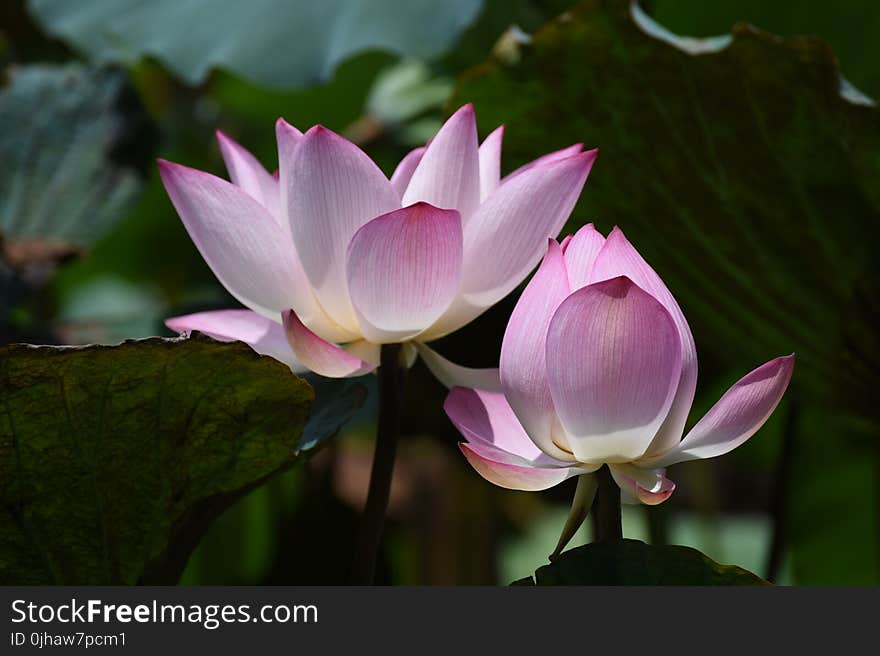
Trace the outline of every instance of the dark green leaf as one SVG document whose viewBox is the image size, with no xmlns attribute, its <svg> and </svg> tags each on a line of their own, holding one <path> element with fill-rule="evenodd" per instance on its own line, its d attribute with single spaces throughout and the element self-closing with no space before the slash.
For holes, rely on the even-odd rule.
<svg viewBox="0 0 880 656">
<path fill-rule="evenodd" d="M 530 577 L 525 577 L 521 579 L 518 579 L 510 583 L 511 586 L 535 586 L 535 582 L 533 577 L 529 576 Z"/>
<path fill-rule="evenodd" d="M 588 544 L 565 552 L 551 564 L 539 568 L 535 574 L 535 584 L 540 585 L 769 585 L 763 579 L 737 566 L 719 564 L 695 549 L 682 546 L 651 546 L 637 540 L 626 539 L 618 542 L 604 542 Z M 528 578 L 514 582 L 518 585 L 529 585 Z"/>
<path fill-rule="evenodd" d="M 66 2 L 62 0 L 30 0 L 31 11 L 44 27 L 96 61 L 132 63 L 145 56 L 154 56 L 189 83 L 200 83 L 213 67 L 225 68 L 255 82 L 276 87 L 304 86 L 328 79 L 340 62 L 361 51 L 380 50 L 420 58 L 431 58 L 445 51 L 477 16 L 482 0 L 447 0 L 441 3 L 430 0 L 375 0 L 367 3 L 354 0 L 326 0 L 308 3 L 279 0 L 154 0 L 146 4 L 138 0 L 118 0 L 98 5 Z"/>
<path fill-rule="evenodd" d="M 342 427 L 359 411 L 366 401 L 368 389 L 365 379 L 330 379 L 310 373 L 303 376 L 313 387 L 315 394 L 315 400 L 298 445 L 298 452 L 308 452 L 320 445 L 323 440 L 336 435 Z"/>
<path fill-rule="evenodd" d="M 661 23 L 677 33 L 695 36 L 705 36 L 725 32 L 736 22 L 749 22 L 760 28 L 782 35 L 816 35 L 827 39 L 841 61 L 841 72 L 860 88 L 873 95 L 880 94 L 880 68 L 876 63 L 880 58 L 880 40 L 875 38 L 880 31 L 880 4 L 873 0 L 847 0 L 844 4 L 819 0 L 789 0 L 768 2 L 764 0 L 714 0 L 710 3 L 700 0 L 652 0 L 649 6 L 652 14 Z"/>
<path fill-rule="evenodd" d="M 259 356 L 243 343 L 219 343 L 200 336 L 189 339 L 151 339 L 130 341 L 114 347 L 37 347 L 15 344 L 0 349 L 0 584 L 80 584 L 156 582 L 173 583 L 209 523 L 240 496 L 274 474 L 291 466 L 301 451 L 297 443 L 305 427 L 310 431 L 308 449 L 314 448 L 322 433 L 335 427 L 321 412 L 307 424 L 314 393 L 310 385 L 274 359 Z M 327 398 L 330 405 L 345 414 L 338 401 Z"/>
<path fill-rule="evenodd" d="M 877 415 L 874 394 L 880 375 L 880 348 L 873 322 L 877 314 L 876 228 L 880 212 L 880 109 L 842 87 L 835 58 L 825 42 L 812 38 L 781 38 L 741 25 L 730 36 L 710 41 L 682 40 L 664 31 L 624 0 L 588 0 L 535 34 L 515 65 L 493 60 L 462 78 L 454 105 L 473 100 L 484 133 L 499 123 L 506 123 L 505 151 L 514 166 L 550 150 L 580 141 L 600 148 L 600 155 L 566 233 L 593 219 L 605 231 L 618 223 L 679 298 L 696 334 L 699 350 L 742 372 L 772 357 L 797 351 L 798 365 L 793 384 L 809 395 L 809 401 Z"/>
</svg>

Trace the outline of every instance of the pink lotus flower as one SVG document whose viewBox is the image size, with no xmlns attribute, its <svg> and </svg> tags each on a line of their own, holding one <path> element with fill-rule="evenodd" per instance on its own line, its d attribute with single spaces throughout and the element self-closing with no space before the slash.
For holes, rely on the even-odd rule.
<svg viewBox="0 0 880 656">
<path fill-rule="evenodd" d="M 664 475 L 667 464 L 722 455 L 742 444 L 759 429 L 774 410 L 791 380 L 794 355 L 773 359 L 740 379 L 682 439 L 684 427 L 693 401 L 697 377 L 697 360 L 694 340 L 686 319 L 668 288 L 616 227 L 606 239 L 589 224 L 560 244 L 551 238 L 545 259 L 514 308 L 504 336 L 500 362 L 501 392 L 455 387 L 445 401 L 446 412 L 467 441 L 459 445 L 472 466 L 487 480 L 505 488 L 541 491 L 574 476 L 580 476 L 573 516 L 589 508 L 596 491 L 595 471 L 607 463 L 625 503 L 659 504 L 670 497 L 676 485 Z"/>
<path fill-rule="evenodd" d="M 491 386 L 498 370 L 470 370 L 453 365 L 423 344 L 464 326 L 515 288 L 541 258 L 547 237 L 558 234 L 574 206 L 597 153 L 583 152 L 580 144 L 546 155 L 500 179 L 502 128 L 495 130 L 479 146 L 473 108 L 468 104 L 455 113 L 426 147 L 413 150 L 402 160 L 389 180 L 356 145 L 318 125 L 303 133 L 279 118 L 276 128 L 279 156 L 279 175 L 270 175 L 250 153 L 221 133 L 217 135 L 232 184 L 205 172 L 160 160 L 162 180 L 193 241 L 219 280 L 248 309 L 207 312 L 168 319 L 167 326 L 180 331 L 198 330 L 221 340 L 241 340 L 297 369 L 301 366 L 329 377 L 357 376 L 377 368 L 381 343 L 404 343 L 403 356 L 410 365 L 419 353 L 441 381 L 465 380 L 474 385 Z"/>
</svg>

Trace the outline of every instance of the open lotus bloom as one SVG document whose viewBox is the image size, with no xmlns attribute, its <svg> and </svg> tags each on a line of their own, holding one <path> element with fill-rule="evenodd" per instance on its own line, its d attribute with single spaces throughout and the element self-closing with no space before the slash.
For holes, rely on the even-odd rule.
<svg viewBox="0 0 880 656">
<path fill-rule="evenodd" d="M 373 370 L 379 363 L 380 344 L 404 343 L 403 356 L 410 365 L 419 353 L 442 382 L 465 380 L 476 386 L 497 387 L 497 370 L 467 370 L 446 361 L 423 344 L 461 328 L 514 289 L 540 260 L 548 237 L 557 235 L 575 205 L 597 152 L 582 152 L 581 144 L 548 154 L 501 178 L 500 163 L 503 128 L 496 129 L 479 145 L 473 108 L 466 104 L 451 117 L 426 147 L 415 149 L 402 160 L 389 180 L 357 146 L 320 125 L 303 133 L 279 118 L 276 128 L 280 171 L 274 177 L 246 150 L 221 133 L 217 135 L 232 183 L 204 172 L 160 160 L 162 180 L 194 243 L 219 280 L 248 309 L 208 312 L 168 319 L 167 326 L 180 331 L 198 330 L 221 340 L 239 340 L 292 366 L 332 377 L 357 376 Z"/>
<path fill-rule="evenodd" d="M 484 478 L 505 488 L 541 491 L 574 476 L 580 476 L 576 503 L 583 514 L 591 505 L 596 489 L 594 472 L 606 463 L 626 503 L 659 504 L 668 498 L 676 486 L 665 476 L 665 467 L 673 463 L 722 455 L 742 444 L 760 428 L 778 404 L 791 378 L 795 356 L 779 357 L 760 366 L 734 384 L 682 440 L 683 430 L 693 401 L 697 378 L 697 360 L 693 336 L 675 298 L 617 227 L 605 238 L 589 224 L 560 245 L 551 239 L 544 260 L 515 307 L 504 335 L 500 363 L 501 392 L 456 387 L 448 395 L 444 409 L 467 441 L 460 445 L 469 462 Z"/>
</svg>

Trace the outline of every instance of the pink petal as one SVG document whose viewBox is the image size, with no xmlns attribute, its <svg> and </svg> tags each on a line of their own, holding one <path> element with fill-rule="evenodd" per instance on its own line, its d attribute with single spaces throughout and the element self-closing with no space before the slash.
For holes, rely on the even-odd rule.
<svg viewBox="0 0 880 656">
<path fill-rule="evenodd" d="M 223 159 L 233 183 L 240 187 L 253 198 L 267 208 L 272 216 L 278 218 L 280 204 L 278 183 L 266 170 L 252 154 L 222 132 L 218 130 L 216 134 Z"/>
<path fill-rule="evenodd" d="M 377 365 L 376 361 L 370 362 L 347 351 L 321 338 L 311 331 L 302 323 L 294 312 L 287 310 L 282 313 L 284 328 L 288 342 L 298 360 L 308 369 L 320 375 L 332 378 L 354 377 L 365 374 L 375 369 Z"/>
<path fill-rule="evenodd" d="M 661 466 L 689 460 L 710 458 L 725 454 L 739 446 L 757 432 L 774 411 L 787 388 L 793 372 L 795 357 L 791 355 L 776 358 L 762 365 L 745 376 L 732 386 L 692 429 L 685 438 L 668 453 L 649 463 L 653 466 Z"/>
<path fill-rule="evenodd" d="M 552 162 L 568 158 L 577 155 L 582 152 L 584 143 L 577 143 L 567 147 L 541 156 L 516 169 L 505 177 L 502 181 L 506 182 L 524 172 L 536 167 L 545 165 Z"/>
<path fill-rule="evenodd" d="M 553 422 L 556 414 L 547 378 L 546 349 L 547 333 L 553 314 L 569 293 L 569 287 L 563 253 L 555 240 L 549 239 L 547 252 L 541 265 L 519 299 L 511 315 L 503 338 L 499 368 L 504 394 L 526 431 L 535 443 L 549 455 L 564 460 L 572 460 L 571 454 L 562 450 L 552 439 Z"/>
<path fill-rule="evenodd" d="M 295 150 L 303 137 L 302 132 L 288 123 L 282 118 L 278 118 L 275 125 L 276 138 L 278 154 L 279 167 L 273 175 L 277 192 L 279 207 L 278 213 L 287 231 L 290 232 L 290 223 L 288 215 L 287 186 L 280 184 L 281 166 L 288 166 L 293 160 Z"/>
<path fill-rule="evenodd" d="M 453 387 L 444 403 L 445 412 L 456 427 L 469 442 L 486 444 L 519 458 L 523 464 L 534 464 L 538 462 L 551 462 L 529 437 L 502 393 L 458 387 Z M 568 463 L 556 462 L 557 466 L 567 466 Z"/>
<path fill-rule="evenodd" d="M 499 370 L 495 368 L 471 368 L 458 365 L 448 360 L 426 345 L 419 342 L 414 342 L 418 353 L 429 370 L 442 384 L 449 388 L 458 386 L 488 391 L 501 391 L 501 386 L 499 376 Z"/>
<path fill-rule="evenodd" d="M 462 292 L 467 300 L 477 306 L 489 307 L 513 290 L 534 267 L 545 252 L 546 239 L 557 235 L 573 209 L 596 156 L 595 150 L 565 159 L 534 167 L 511 180 L 505 180 L 481 206 L 471 221 L 465 224 Z"/>
<path fill-rule="evenodd" d="M 286 157 L 292 155 L 292 150 L 304 135 L 300 130 L 288 122 L 284 118 L 280 117 L 276 121 L 275 127 L 276 135 L 276 141 L 283 146 L 279 150 L 279 163 L 281 160 L 280 151 L 284 149 Z"/>
<path fill-rule="evenodd" d="M 622 498 L 631 502 L 635 501 L 647 505 L 658 505 L 668 499 L 675 490 L 675 483 L 665 477 L 665 469 L 661 468 L 655 469 L 642 469 L 628 464 L 610 465 L 611 475 L 620 488 L 623 494 Z"/>
<path fill-rule="evenodd" d="M 463 221 L 467 222 L 479 204 L 480 196 L 477 129 L 472 105 L 468 104 L 462 107 L 450 117 L 429 144 L 410 181 L 401 201 L 404 206 L 423 201 L 444 209 L 454 209 L 460 211 Z"/>
<path fill-rule="evenodd" d="M 391 184 L 398 196 L 402 198 L 415 170 L 422 158 L 426 149 L 425 147 L 419 147 L 410 151 L 400 162 L 393 173 L 390 179 Z"/>
<path fill-rule="evenodd" d="M 659 276 L 638 253 L 619 228 L 615 227 L 606 240 L 593 265 L 589 282 L 595 282 L 624 275 L 661 303 L 671 315 L 678 329 L 682 348 L 681 376 L 672 406 L 665 421 L 646 452 L 650 455 L 666 452 L 679 442 L 693 401 L 697 378 L 697 356 L 693 336 L 686 320 L 677 302 Z"/>
<path fill-rule="evenodd" d="M 367 339 L 376 343 L 399 342 L 414 336 L 430 326 L 447 308 L 458 291 L 461 271 L 462 243 L 461 218 L 457 211 L 440 209 L 421 202 L 375 218 L 357 231 L 350 243 L 347 256 L 347 283 L 362 332 Z"/>
<path fill-rule="evenodd" d="M 585 473 L 592 470 L 556 460 L 546 455 L 532 443 L 510 408 L 502 394 L 454 387 L 444 405 L 447 414 L 459 430 L 470 441 L 459 445 L 463 453 L 474 468 L 489 481 L 506 488 L 525 490 L 540 490 L 553 486 L 571 476 Z"/>
<path fill-rule="evenodd" d="M 283 309 L 292 307 L 310 314 L 314 302 L 309 289 L 302 278 L 295 251 L 289 237 L 263 206 L 237 186 L 210 174 L 159 159 L 160 174 L 167 191 L 190 236 L 204 259 L 227 290 L 246 306 L 268 317 L 276 317 Z"/>
<path fill-rule="evenodd" d="M 596 283 L 572 293 L 557 309 L 550 323 L 546 344 L 547 375 L 554 405 L 567 435 L 570 448 L 580 462 L 629 462 L 641 456 L 665 418 L 675 393 L 680 375 L 681 347 L 677 329 L 668 311 L 656 300 L 624 276 Z"/>
<path fill-rule="evenodd" d="M 596 258 L 605 242 L 605 238 L 595 229 L 592 222 L 581 228 L 571 239 L 564 249 L 566 263 L 570 285 L 573 291 L 581 288 L 589 284 L 591 271 Z"/>
<path fill-rule="evenodd" d="M 487 310 L 489 306 L 477 305 L 470 302 L 461 295 L 457 295 L 453 302 L 440 318 L 432 326 L 419 336 L 419 341 L 430 341 L 438 339 L 459 329 Z"/>
<path fill-rule="evenodd" d="M 352 332 L 359 330 L 347 289 L 345 270 L 346 249 L 357 230 L 375 217 L 399 208 L 399 199 L 387 178 L 368 156 L 352 143 L 321 126 L 316 126 L 308 131 L 294 148 L 292 158 L 288 158 L 284 150 L 280 152 L 280 179 L 282 198 L 286 201 L 291 232 L 305 272 L 322 307 L 337 324 Z"/>
<path fill-rule="evenodd" d="M 538 491 L 550 488 L 562 482 L 572 476 L 584 473 L 581 469 L 574 467 L 545 468 L 528 465 L 505 462 L 506 458 L 496 458 L 499 453 L 478 443 L 460 443 L 459 446 L 468 461 L 477 472 L 488 481 L 503 488 L 528 491 Z"/>
<path fill-rule="evenodd" d="M 270 356 L 286 364 L 295 372 L 301 372 L 306 370 L 296 359 L 288 342 L 283 328 L 279 323 L 249 310 L 224 310 L 197 313 L 169 318 L 164 323 L 172 330 L 183 332 L 198 331 L 220 341 L 241 341 L 247 343 L 257 353 Z"/>
<path fill-rule="evenodd" d="M 480 203 L 484 201 L 498 186 L 500 181 L 501 157 L 504 126 L 500 126 L 488 135 L 479 148 Z"/>
</svg>

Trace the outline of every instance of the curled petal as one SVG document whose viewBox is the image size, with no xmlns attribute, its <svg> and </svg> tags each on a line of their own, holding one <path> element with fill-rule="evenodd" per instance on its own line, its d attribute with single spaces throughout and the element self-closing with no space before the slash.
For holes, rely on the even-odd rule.
<svg viewBox="0 0 880 656">
<path fill-rule="evenodd" d="M 776 358 L 755 369 L 735 383 L 691 430 L 684 439 L 669 452 L 653 460 L 646 460 L 646 465 L 661 466 L 689 460 L 710 458 L 722 455 L 736 448 L 756 433 L 774 411 L 788 386 L 793 372 L 795 357 L 791 355 Z"/>
<path fill-rule="evenodd" d="M 459 446 L 468 461 L 481 476 L 490 482 L 503 488 L 528 491 L 537 491 L 547 489 L 560 483 L 572 476 L 584 473 L 577 467 L 561 467 L 547 468 L 537 467 L 527 464 L 519 464 L 508 462 L 511 458 L 505 458 L 502 453 L 479 443 L 460 443 Z"/>
<path fill-rule="evenodd" d="M 501 394 L 455 387 L 450 393 L 444 405 L 447 414 L 459 430 L 470 441 L 459 445 L 469 462 L 483 477 L 501 487 L 523 490 L 541 490 L 555 485 L 572 476 L 589 472 L 589 469 L 552 459 L 539 450 L 529 439 Z"/>
<path fill-rule="evenodd" d="M 415 170 L 422 158 L 426 149 L 425 147 L 419 147 L 410 151 L 400 162 L 393 173 L 390 179 L 391 185 L 401 198 L 402 198 Z"/>
<path fill-rule="evenodd" d="M 399 198 L 386 177 L 367 155 L 352 143 L 321 126 L 316 126 L 308 131 L 297 143 L 289 160 L 286 151 L 280 151 L 280 181 L 283 199 L 286 203 L 291 233 L 304 270 L 322 307 L 334 321 L 347 330 L 357 333 L 358 325 L 348 293 L 345 270 L 346 249 L 359 228 L 374 218 L 398 208 Z"/>
<path fill-rule="evenodd" d="M 458 365 L 446 359 L 423 343 L 415 342 L 415 346 L 424 363 L 435 377 L 448 388 L 457 386 L 489 391 L 501 391 L 501 386 L 498 368 L 471 368 Z"/>
<path fill-rule="evenodd" d="M 499 369 L 505 396 L 525 429 L 539 447 L 551 456 L 565 460 L 572 460 L 571 454 L 565 452 L 552 440 L 552 428 L 556 413 L 547 378 L 546 347 L 547 333 L 553 314 L 570 292 L 564 259 L 560 246 L 551 238 L 543 262 L 521 296 L 511 315 L 503 338 Z"/>
<path fill-rule="evenodd" d="M 472 105 L 466 104 L 451 116 L 428 145 L 410 180 L 402 199 L 403 206 L 423 201 L 441 208 L 458 210 L 465 222 L 471 217 L 479 204 L 480 194 L 477 129 Z"/>
<path fill-rule="evenodd" d="M 694 339 L 688 324 L 677 302 L 659 276 L 638 253 L 619 228 L 615 227 L 609 235 L 594 262 L 590 276 L 591 283 L 624 275 L 662 304 L 674 320 L 680 336 L 681 346 L 681 373 L 675 397 L 666 419 L 647 449 L 648 455 L 666 452 L 680 441 L 693 400 L 697 381 L 697 357 Z"/>
<path fill-rule="evenodd" d="M 198 331 L 220 341 L 241 341 L 247 343 L 257 353 L 270 356 L 289 366 L 296 373 L 302 372 L 307 369 L 298 362 L 288 342 L 283 328 L 280 323 L 248 310 L 224 310 L 197 313 L 170 318 L 165 321 L 167 327 L 180 333 Z"/>
<path fill-rule="evenodd" d="M 592 223 L 583 226 L 565 245 L 564 251 L 569 280 L 572 292 L 589 284 L 591 271 L 596 258 L 605 242 L 605 238 L 595 229 Z"/>
<path fill-rule="evenodd" d="M 655 469 L 643 469 L 627 464 L 609 465 L 612 476 L 622 492 L 622 498 L 630 502 L 636 502 L 648 505 L 658 505 L 668 499 L 675 490 L 675 484 L 665 476 L 665 470 L 661 468 Z"/>
<path fill-rule="evenodd" d="M 273 178 L 253 155 L 235 141 L 218 130 L 216 134 L 223 159 L 232 182 L 238 186 L 269 210 L 273 217 L 278 219 L 280 214 L 279 190 L 277 181 Z"/>
<path fill-rule="evenodd" d="M 479 148 L 479 153 L 480 201 L 483 202 L 498 186 L 500 181 L 501 157 L 504 126 L 500 126 L 488 135 Z"/>
<path fill-rule="evenodd" d="M 573 209 L 596 156 L 596 150 L 532 168 L 511 180 L 505 180 L 481 206 L 472 220 L 465 224 L 464 243 L 464 268 L 462 278 L 462 295 L 476 307 L 488 307 L 502 298 L 521 282 L 540 260 L 545 251 L 547 239 L 557 235 Z"/>
<path fill-rule="evenodd" d="M 346 272 L 348 287 L 362 333 L 370 342 L 383 343 L 403 341 L 425 330 L 445 311 L 455 296 L 459 286 L 462 256 L 462 235 L 460 214 L 454 210 L 443 210 L 421 202 L 375 218 L 359 229 L 348 247 Z"/>
<path fill-rule="evenodd" d="M 547 375 L 554 405 L 567 435 L 569 447 L 580 462 L 629 462 L 641 456 L 665 418 L 675 393 L 680 375 L 681 347 L 677 329 L 667 310 L 656 300 L 624 276 L 590 285 L 571 294 L 557 309 L 550 323 L 546 345 Z"/>
<path fill-rule="evenodd" d="M 301 272 L 291 240 L 266 208 L 237 186 L 210 174 L 159 159 L 160 175 L 168 193 L 189 234 L 202 256 L 224 287 L 243 304 L 265 316 L 274 318 L 284 309 L 292 307 L 301 312 L 312 313 L 314 300 Z"/>
<path fill-rule="evenodd" d="M 288 342 L 298 360 L 308 369 L 320 375 L 332 378 L 340 378 L 353 377 L 365 374 L 375 369 L 378 364 L 375 360 L 371 362 L 321 338 L 307 328 L 291 310 L 285 310 L 282 315 L 284 328 Z"/>
<path fill-rule="evenodd" d="M 528 436 L 502 394 L 497 392 L 454 387 L 447 396 L 444 406 L 447 415 L 464 437 L 471 443 L 484 443 L 521 459 L 522 463 L 532 465 L 539 461 L 544 462 L 543 453 Z M 561 466 L 567 463 L 557 463 Z"/>
</svg>

